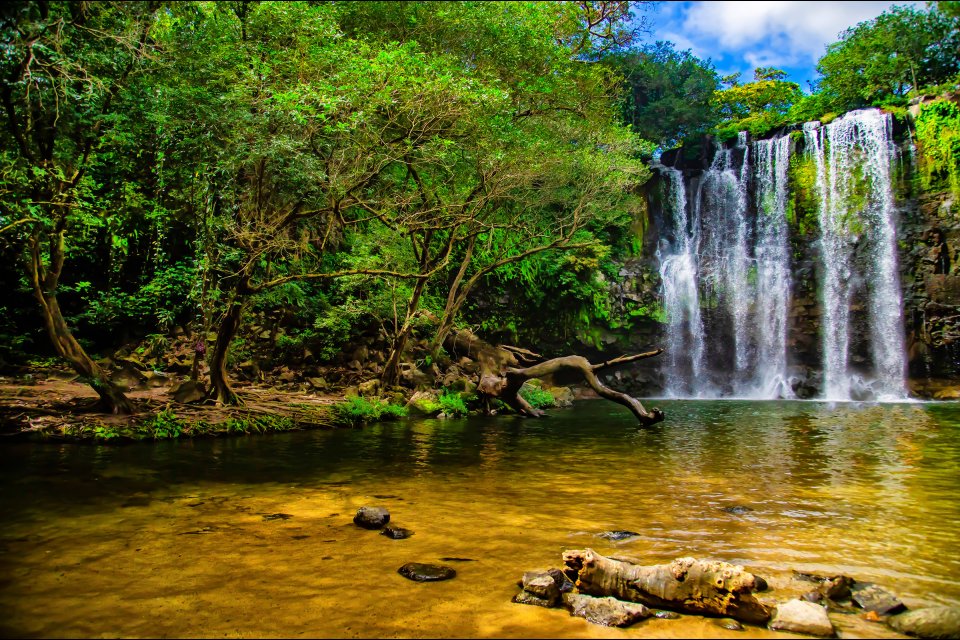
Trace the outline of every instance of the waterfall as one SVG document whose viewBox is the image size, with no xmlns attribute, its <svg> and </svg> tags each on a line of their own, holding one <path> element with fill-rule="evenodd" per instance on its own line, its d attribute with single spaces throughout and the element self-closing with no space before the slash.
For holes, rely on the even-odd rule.
<svg viewBox="0 0 960 640">
<path fill-rule="evenodd" d="M 703 175 L 701 194 L 701 223 L 703 239 L 700 254 L 701 283 L 712 297 L 722 305 L 732 326 L 733 352 L 732 372 L 726 382 L 738 393 L 749 373 L 751 354 L 749 319 L 750 303 L 749 269 L 750 265 L 750 229 L 747 216 L 749 153 L 745 133 L 740 133 L 735 149 L 743 155 L 739 171 L 735 166 L 732 149 L 718 148 L 710 168 Z"/>
<path fill-rule="evenodd" d="M 658 250 L 664 307 L 667 317 L 665 394 L 675 397 L 793 398 L 798 379 L 791 378 L 788 353 L 792 279 L 788 218 L 791 136 L 749 142 L 742 132 L 734 145 L 717 147 L 709 167 L 688 186 L 679 170 L 658 165 L 667 187 L 664 210 L 667 237 Z M 818 288 L 821 292 L 822 398 L 833 400 L 896 400 L 905 398 L 905 355 L 902 304 L 896 241 L 896 216 L 890 171 L 895 152 L 891 117 L 875 109 L 852 112 L 823 127 L 817 122 L 804 125 L 805 146 L 816 168 L 815 189 L 819 201 Z"/>
<path fill-rule="evenodd" d="M 808 122 L 804 127 L 808 147 L 816 162 L 816 187 L 819 195 L 823 281 L 823 398 L 833 400 L 870 398 L 892 400 L 906 398 L 902 300 L 896 249 L 895 209 L 890 174 L 894 153 L 891 116 L 872 109 L 851 112 L 826 126 Z M 858 371 L 850 366 L 851 306 L 854 296 L 865 299 L 873 372 Z"/>
<path fill-rule="evenodd" d="M 756 310 L 758 353 L 752 383 L 754 398 L 790 398 L 794 396 L 787 373 L 787 324 L 791 285 L 790 258 L 787 221 L 788 175 L 790 151 L 790 137 L 755 141 L 757 219 L 756 224 Z"/>
<path fill-rule="evenodd" d="M 695 393 L 694 381 L 700 380 L 703 368 L 704 348 L 703 327 L 697 283 L 697 262 L 695 258 L 698 220 L 691 226 L 688 221 L 687 210 L 686 188 L 680 171 L 661 167 L 668 177 L 667 207 L 670 211 L 672 244 L 667 246 L 661 245 L 657 252 L 663 289 L 663 303 L 668 320 L 667 341 L 666 394 L 672 396 L 689 396 Z"/>
</svg>

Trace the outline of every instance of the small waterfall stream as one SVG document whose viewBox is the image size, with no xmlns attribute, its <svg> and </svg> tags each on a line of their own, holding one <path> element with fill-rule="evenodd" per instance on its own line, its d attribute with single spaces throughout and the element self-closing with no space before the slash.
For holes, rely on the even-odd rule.
<svg viewBox="0 0 960 640">
<path fill-rule="evenodd" d="M 665 215 L 670 242 L 662 242 L 658 253 L 664 306 L 668 319 L 664 392 L 669 397 L 699 397 L 794 398 L 794 384 L 788 351 L 792 277 L 788 221 L 788 176 L 792 143 L 790 135 L 751 142 L 743 132 L 733 146 L 717 148 L 710 166 L 688 185 L 677 168 L 658 167 L 666 179 Z M 889 400 L 905 399 L 905 356 L 902 307 L 896 241 L 896 215 L 890 175 L 894 151 L 890 116 L 874 109 L 852 112 L 827 125 L 808 123 L 803 127 L 806 151 L 815 162 L 820 231 L 819 250 L 822 363 L 821 397 L 832 400 L 870 399 Z M 866 325 L 866 344 L 852 344 L 856 322 Z M 870 355 L 853 363 L 852 350 Z"/>
</svg>

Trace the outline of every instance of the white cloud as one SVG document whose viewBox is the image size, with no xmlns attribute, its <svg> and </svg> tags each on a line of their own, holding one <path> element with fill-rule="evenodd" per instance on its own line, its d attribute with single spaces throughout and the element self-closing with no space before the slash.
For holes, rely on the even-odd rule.
<svg viewBox="0 0 960 640">
<path fill-rule="evenodd" d="M 745 60 L 753 59 L 782 64 L 816 60 L 824 53 L 826 44 L 837 40 L 841 31 L 862 21 L 872 19 L 895 3 L 886 1 L 840 2 L 766 1 L 736 2 L 732 1 L 691 2 L 683 22 L 683 31 L 692 42 L 710 42 L 712 46 L 700 48 L 743 51 Z M 898 4 L 923 4 L 918 2 L 902 3 Z"/>
</svg>

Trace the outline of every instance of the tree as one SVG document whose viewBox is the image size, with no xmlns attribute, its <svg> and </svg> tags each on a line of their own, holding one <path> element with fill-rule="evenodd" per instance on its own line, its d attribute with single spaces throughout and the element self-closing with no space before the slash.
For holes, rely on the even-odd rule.
<svg viewBox="0 0 960 640">
<path fill-rule="evenodd" d="M 711 101 L 714 91 L 718 89 L 718 77 L 710 62 L 700 60 L 689 51 L 677 51 L 671 42 L 659 41 L 639 49 L 629 50 L 607 56 L 605 60 L 623 79 L 623 118 L 637 134 L 646 139 L 657 142 L 663 148 L 675 147 L 680 141 L 707 131 L 716 120 Z"/>
<path fill-rule="evenodd" d="M 817 69 L 823 75 L 818 88 L 828 96 L 835 112 L 877 104 L 888 98 L 905 96 L 909 91 L 945 82 L 960 71 L 960 32 L 957 21 L 938 8 L 926 10 L 896 6 L 872 20 L 863 22 L 843 32 L 839 41 L 828 46 L 826 54 L 819 60 Z"/>
<path fill-rule="evenodd" d="M 611 108 L 612 84 L 603 67 L 582 64 L 595 35 L 580 38 L 582 29 L 593 29 L 596 16 L 571 21 L 571 4 L 449 3 L 382 5 L 360 3 L 348 6 L 342 20 L 348 33 L 381 43 L 408 36 L 408 25 L 418 25 L 417 40 L 426 55 L 455 64 L 451 72 L 469 83 L 461 86 L 450 82 L 442 101 L 424 100 L 416 107 L 422 114 L 456 106 L 458 110 L 437 121 L 449 122 L 449 128 L 437 131 L 431 143 L 413 147 L 395 167 L 377 177 L 378 198 L 363 204 L 388 230 L 407 237 L 408 254 L 378 256 L 384 265 L 412 264 L 422 277 L 411 290 L 381 377 L 383 384 L 396 383 L 401 358 L 430 279 L 445 274 L 446 300 L 433 345 L 438 349 L 469 294 L 484 275 L 535 254 L 570 245 L 575 233 L 610 202 L 625 198 L 630 186 L 646 179 L 648 172 L 636 159 L 636 141 L 615 124 Z M 455 254 L 458 268 L 447 274 L 445 268 Z"/>
<path fill-rule="evenodd" d="M 743 84 L 734 84 L 725 89 L 716 91 L 713 97 L 713 105 L 721 122 L 715 131 L 723 138 L 735 136 L 738 131 L 747 130 L 756 135 L 761 135 L 776 127 L 785 124 L 791 107 L 803 98 L 803 94 L 798 84 L 781 79 L 787 76 L 784 71 L 768 67 L 755 69 L 755 81 Z"/>
<path fill-rule="evenodd" d="M 5 121 L 0 169 L 6 188 L 0 192 L 4 214 L 0 223 L 5 239 L 22 247 L 25 274 L 41 311 L 43 323 L 54 348 L 96 390 L 105 409 L 115 413 L 131 413 L 131 403 L 75 338 L 60 308 L 58 289 L 67 266 L 70 241 L 87 227 L 100 225 L 109 213 L 95 198 L 90 172 L 102 142 L 123 106 L 120 93 L 146 64 L 152 47 L 150 33 L 157 7 L 154 3 L 17 2 L 6 5 L 0 18 L 3 53 L 0 57 L 0 93 Z"/>
<path fill-rule="evenodd" d="M 209 184 L 208 251 L 213 273 L 209 302 L 223 309 L 217 322 L 217 338 L 210 357 L 211 395 L 222 403 L 240 402 L 227 377 L 227 358 L 251 297 L 293 282 L 361 274 L 422 279 L 428 276 L 378 269 L 326 270 L 322 256 L 340 242 L 344 228 L 370 217 L 375 202 L 390 210 L 400 210 L 406 202 L 385 202 L 385 172 L 393 171 L 418 146 L 429 143 L 461 105 L 444 101 L 438 88 L 456 80 L 407 45 L 389 44 L 375 49 L 340 35 L 333 6 L 301 3 L 243 3 L 179 6 L 167 32 L 172 71 L 168 125 L 178 132 L 180 157 L 190 157 Z"/>
</svg>

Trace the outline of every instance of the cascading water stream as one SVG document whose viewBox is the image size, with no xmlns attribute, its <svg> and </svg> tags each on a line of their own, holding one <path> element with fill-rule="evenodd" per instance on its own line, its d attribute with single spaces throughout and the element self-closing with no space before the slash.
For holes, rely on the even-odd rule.
<svg viewBox="0 0 960 640">
<path fill-rule="evenodd" d="M 751 396 L 759 398 L 794 398 L 787 371 L 787 323 L 791 286 L 790 255 L 786 214 L 788 194 L 788 175 L 790 152 L 790 137 L 784 136 L 755 142 L 757 220 L 756 225 L 756 304 L 757 360 L 753 375 Z"/>
<path fill-rule="evenodd" d="M 731 380 L 734 393 L 740 393 L 749 373 L 751 354 L 749 319 L 750 306 L 749 257 L 750 228 L 747 216 L 747 185 L 749 173 L 749 150 L 744 132 L 738 138 L 736 149 L 744 156 L 739 171 L 735 166 L 732 149 L 718 148 L 710 168 L 704 173 L 701 191 L 701 222 L 703 239 L 699 255 L 701 282 L 726 311 L 732 325 L 733 353 L 733 371 Z"/>
<path fill-rule="evenodd" d="M 657 252 L 663 289 L 663 301 L 668 320 L 667 343 L 666 393 L 670 396 L 688 396 L 695 392 L 692 382 L 700 379 L 703 366 L 704 347 L 703 328 L 697 284 L 697 263 L 695 257 L 697 236 L 691 229 L 696 229 L 698 225 L 695 218 L 692 228 L 688 221 L 686 191 L 681 172 L 674 169 L 663 168 L 668 178 L 668 192 L 667 203 L 671 213 L 673 244 L 668 247 L 662 246 Z"/>
<path fill-rule="evenodd" d="M 863 399 L 893 400 L 906 398 L 902 301 L 896 247 L 895 209 L 890 174 L 894 151 L 891 116 L 876 110 L 853 111 L 825 126 L 809 122 L 804 128 L 808 148 L 814 157 L 817 169 L 816 185 L 820 200 L 821 249 L 823 273 L 823 398 L 831 400 Z M 851 303 L 855 295 L 865 296 L 873 370 L 872 375 L 850 368 Z"/>
</svg>

